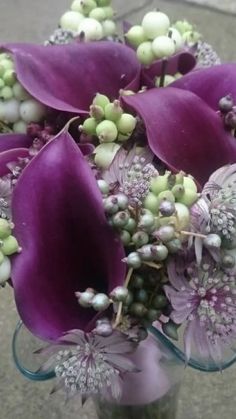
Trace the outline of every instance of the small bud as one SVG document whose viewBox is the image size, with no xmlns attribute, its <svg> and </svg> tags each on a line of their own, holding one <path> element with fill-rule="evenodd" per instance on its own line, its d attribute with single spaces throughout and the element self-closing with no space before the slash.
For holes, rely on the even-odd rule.
<svg viewBox="0 0 236 419">
<path fill-rule="evenodd" d="M 106 119 L 114 122 L 118 121 L 121 117 L 123 113 L 123 110 L 120 105 L 120 101 L 118 100 L 116 100 L 112 103 L 108 103 L 105 107 L 105 117 Z"/>
<path fill-rule="evenodd" d="M 129 232 L 125 230 L 121 230 L 119 233 L 120 238 L 124 246 L 128 246 L 130 244 L 131 240 L 131 236 Z"/>
<path fill-rule="evenodd" d="M 213 234 L 208 234 L 206 238 L 203 239 L 203 243 L 205 247 L 210 248 L 220 248 L 221 246 L 221 237 L 219 235 L 215 234 L 211 233 Z"/>
<path fill-rule="evenodd" d="M 135 316 L 136 317 L 140 318 L 144 317 L 145 313 L 146 315 L 147 309 L 145 307 L 142 303 L 133 303 L 130 308 L 130 310 L 131 314 Z"/>
<path fill-rule="evenodd" d="M 165 307 L 168 303 L 168 301 L 165 295 L 164 294 L 160 294 L 156 296 L 152 301 L 152 306 L 157 309 L 161 309 Z"/>
<path fill-rule="evenodd" d="M 117 194 L 116 197 L 118 202 L 119 208 L 123 210 L 127 209 L 129 201 L 127 196 L 125 194 L 121 193 Z"/>
<path fill-rule="evenodd" d="M 102 293 L 97 293 L 92 300 L 92 307 L 97 311 L 102 311 L 106 310 L 109 306 L 110 304 L 110 300 L 107 295 Z"/>
<path fill-rule="evenodd" d="M 118 286 L 110 293 L 110 297 L 113 301 L 118 302 L 125 302 L 128 296 L 128 289 L 126 287 Z"/>
<path fill-rule="evenodd" d="M 89 17 L 94 19 L 100 22 L 104 21 L 106 18 L 106 13 L 104 9 L 100 7 L 96 7 L 90 11 L 89 16 Z"/>
<path fill-rule="evenodd" d="M 103 38 L 103 29 L 101 23 L 94 19 L 89 17 L 90 18 L 84 18 L 80 23 L 78 27 L 78 34 L 83 33 L 84 35 L 84 39 L 87 41 L 97 41 Z"/>
<path fill-rule="evenodd" d="M 110 165 L 113 159 L 120 148 L 120 145 L 117 144 L 113 142 L 111 143 L 105 143 L 98 145 L 94 151 L 95 153 L 95 157 L 94 159 L 97 166 L 102 169 L 107 169 Z"/>
<path fill-rule="evenodd" d="M 149 239 L 149 235 L 146 232 L 142 231 L 138 231 L 132 236 L 132 240 L 134 244 L 137 248 L 142 246 L 148 243 Z"/>
<path fill-rule="evenodd" d="M 177 329 L 178 331 L 178 326 L 170 320 L 168 323 L 164 323 L 162 326 L 162 329 L 165 334 L 172 339 L 177 341 L 178 339 L 178 334 Z"/>
<path fill-rule="evenodd" d="M 226 96 L 221 98 L 219 101 L 219 108 L 222 113 L 227 113 L 232 110 L 233 106 L 234 106 L 234 102 L 233 98 L 231 94 L 230 94 Z"/>
<path fill-rule="evenodd" d="M 168 250 L 166 246 L 159 244 L 161 245 L 153 245 L 152 248 L 152 253 L 155 260 L 159 262 L 163 261 L 167 258 L 168 254 Z"/>
<path fill-rule="evenodd" d="M 83 307 L 91 307 L 92 305 L 92 301 L 94 297 L 94 292 L 90 290 L 86 290 L 85 292 L 79 293 L 81 292 L 76 292 L 75 294 L 78 299 L 78 303 Z"/>
<path fill-rule="evenodd" d="M 142 263 L 141 259 L 138 253 L 136 252 L 132 252 L 127 256 L 126 261 L 127 265 L 131 268 L 136 269 L 140 268 Z"/>
<path fill-rule="evenodd" d="M 165 243 L 175 238 L 175 230 L 173 226 L 169 225 L 165 225 L 160 227 L 156 233 L 155 231 L 155 237 L 157 238 L 164 243 Z"/>
<path fill-rule="evenodd" d="M 93 104 L 97 106 L 100 106 L 101 107 L 105 110 L 106 105 L 110 103 L 109 98 L 105 95 L 99 93 L 98 92 L 93 100 Z"/>
<path fill-rule="evenodd" d="M 105 142 L 108 143 L 115 141 L 117 137 L 118 133 L 117 127 L 116 126 L 114 122 L 106 120 L 104 120 L 98 124 L 96 129 L 96 133 L 101 143 Z"/>
<path fill-rule="evenodd" d="M 11 235 L 2 240 L 3 241 L 1 246 L 1 250 L 2 252 L 5 256 L 9 256 L 19 251 L 19 245 L 15 237 Z"/>
<path fill-rule="evenodd" d="M 163 200 L 165 201 L 162 201 L 159 207 L 159 211 L 163 217 L 168 217 L 174 214 L 175 212 L 175 207 L 174 203 L 167 200 Z"/>
<path fill-rule="evenodd" d="M 83 125 L 80 125 L 79 128 L 80 131 L 88 135 L 96 135 L 96 132 L 97 122 L 94 117 L 89 117 L 91 118 L 87 118 L 84 122 Z"/>
<path fill-rule="evenodd" d="M 89 112 L 91 117 L 95 119 L 97 121 L 101 121 L 104 117 L 104 111 L 102 107 L 97 105 L 92 104 L 90 107 L 90 112 Z"/>
<path fill-rule="evenodd" d="M 104 199 L 103 203 L 105 212 L 107 212 L 109 214 L 114 214 L 118 212 L 119 211 L 118 202 L 116 196 L 111 195 L 111 196 L 108 197 Z"/>
<path fill-rule="evenodd" d="M 129 218 L 129 214 L 128 213 L 124 211 L 119 211 L 121 212 L 117 212 L 112 218 L 113 225 L 118 228 L 124 228 L 127 223 Z"/>
<path fill-rule="evenodd" d="M 126 299 L 124 304 L 126 305 L 124 306 L 130 306 L 132 303 L 134 299 L 133 294 L 129 289 L 128 291 L 128 295 Z"/>
<path fill-rule="evenodd" d="M 143 246 L 137 251 L 140 256 L 143 262 L 144 261 L 151 261 L 155 258 L 154 257 L 152 250 L 152 245 L 148 244 Z"/>
<path fill-rule="evenodd" d="M 107 195 L 109 192 L 109 187 L 108 183 L 104 180 L 103 179 L 99 179 L 98 181 L 97 179 L 98 186 L 102 194 Z"/>
<path fill-rule="evenodd" d="M 1 239 L 6 239 L 7 237 L 11 235 L 11 224 L 6 220 L 2 218 L 0 218 L 0 239 L 3 240 Z"/>
</svg>

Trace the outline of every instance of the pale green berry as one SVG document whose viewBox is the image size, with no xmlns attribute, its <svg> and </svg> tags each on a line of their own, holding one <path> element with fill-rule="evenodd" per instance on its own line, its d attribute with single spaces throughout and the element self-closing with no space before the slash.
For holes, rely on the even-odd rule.
<svg viewBox="0 0 236 419">
<path fill-rule="evenodd" d="M 112 195 L 103 200 L 103 204 L 105 212 L 111 215 L 112 215 L 118 212 L 119 210 L 119 208 L 116 196 L 112 196 Z"/>
<path fill-rule="evenodd" d="M 178 227 L 180 230 L 184 230 L 185 229 L 189 226 L 190 220 L 190 213 L 188 207 L 181 203 L 175 203 L 176 218 L 177 218 L 178 223 Z"/>
<path fill-rule="evenodd" d="M 34 122 L 40 122 L 46 114 L 46 110 L 45 106 L 34 99 L 30 99 L 21 103 L 20 108 L 20 113 L 21 119 L 27 123 Z"/>
<path fill-rule="evenodd" d="M 102 194 L 107 195 L 109 192 L 109 185 L 105 180 L 101 179 L 97 180 L 97 183 L 100 190 Z"/>
<path fill-rule="evenodd" d="M 134 244 L 137 248 L 142 246 L 148 243 L 149 241 L 149 236 L 146 232 L 142 231 L 138 231 L 132 236 L 132 240 Z"/>
<path fill-rule="evenodd" d="M 92 10 L 97 7 L 96 1 L 92 0 L 80 0 L 80 2 L 74 2 L 74 4 L 72 4 L 71 8 L 72 10 L 74 9 L 75 10 L 83 15 L 88 15 L 91 11 Z M 74 7 L 72 9 L 72 5 Z"/>
<path fill-rule="evenodd" d="M 8 70 L 6 70 L 3 76 L 3 80 L 5 84 L 11 87 L 13 86 L 16 81 L 16 75 L 14 70 L 10 69 Z"/>
<path fill-rule="evenodd" d="M 90 112 L 89 112 L 91 117 L 95 118 L 95 120 L 100 121 L 104 118 L 104 111 L 102 107 L 97 105 L 92 104 L 90 107 Z"/>
<path fill-rule="evenodd" d="M 156 233 L 156 237 L 164 243 L 165 243 L 175 238 L 175 230 L 173 226 L 169 225 L 164 225 L 166 226 L 161 226 Z"/>
<path fill-rule="evenodd" d="M 93 104 L 101 107 L 105 110 L 106 105 L 110 103 L 110 102 L 109 98 L 105 95 L 98 93 L 97 93 L 93 100 Z"/>
<path fill-rule="evenodd" d="M 0 94 L 0 98 L 2 98 L 4 100 L 8 100 L 12 98 L 13 96 L 13 91 L 11 87 L 9 86 L 5 86 L 1 89 Z"/>
<path fill-rule="evenodd" d="M 148 244 L 147 245 L 143 245 L 139 250 L 138 248 L 138 253 L 142 260 L 143 261 L 151 261 L 155 258 L 154 257 L 152 250 L 152 245 Z"/>
<path fill-rule="evenodd" d="M 175 47 L 175 51 L 177 51 L 181 48 L 183 47 L 184 41 L 181 34 L 176 28 L 172 27 L 169 28 L 169 33 L 171 34 L 170 38 L 174 41 Z"/>
<path fill-rule="evenodd" d="M 125 35 L 126 38 L 131 45 L 136 48 L 141 44 L 146 41 L 147 41 L 147 38 L 144 32 L 144 30 L 142 26 L 140 25 L 133 25 Z"/>
<path fill-rule="evenodd" d="M 167 258 L 168 254 L 168 250 L 166 246 L 162 244 L 158 244 L 160 245 L 153 245 L 152 248 L 152 252 L 154 257 L 156 261 L 160 262 L 165 260 Z"/>
<path fill-rule="evenodd" d="M 169 253 L 174 254 L 172 253 L 176 253 L 182 249 L 182 244 L 180 239 L 176 238 L 166 243 L 166 245 L 168 249 Z"/>
<path fill-rule="evenodd" d="M 92 300 L 92 307 L 97 311 L 102 311 L 106 310 L 109 306 L 110 304 L 110 300 L 108 296 L 106 294 L 102 293 L 97 293 Z"/>
<path fill-rule="evenodd" d="M 114 21 L 110 19 L 107 19 L 103 21 L 102 24 L 103 29 L 104 37 L 108 37 L 113 36 L 117 33 L 117 29 L 116 25 Z"/>
<path fill-rule="evenodd" d="M 16 99 L 12 98 L 13 99 L 6 100 L 3 104 L 3 109 L 1 113 L 5 114 L 3 119 L 5 123 L 13 123 L 17 122 L 20 118 L 20 105 L 18 101 Z"/>
<path fill-rule="evenodd" d="M 78 298 L 78 303 L 83 307 L 91 307 L 92 305 L 92 301 L 94 297 L 94 292 L 90 290 L 86 290 L 85 292 L 80 293 L 76 293 L 76 295 Z"/>
<path fill-rule="evenodd" d="M 191 24 L 186 20 L 180 21 L 180 20 L 176 22 L 173 26 L 174 27 L 181 33 L 179 34 L 184 34 L 186 32 L 193 31 L 193 27 L 192 24 Z"/>
<path fill-rule="evenodd" d="M 162 77 L 156 77 L 155 82 L 155 86 L 157 87 L 165 87 L 169 85 L 175 81 L 176 80 L 174 76 L 167 74 L 166 74 L 164 78 L 164 81 L 163 86 L 160 86 L 161 78 Z"/>
<path fill-rule="evenodd" d="M 222 243 L 221 238 L 219 235 L 212 233 L 210 234 L 209 234 L 203 239 L 203 243 L 205 247 L 210 248 L 220 248 Z"/>
<path fill-rule="evenodd" d="M 19 82 L 16 82 L 13 86 L 12 88 L 14 96 L 17 100 L 21 101 L 25 100 L 30 99 L 30 95 L 29 94 Z"/>
<path fill-rule="evenodd" d="M 130 137 L 132 133 L 126 134 L 118 133 L 117 141 L 123 143 L 127 141 Z"/>
<path fill-rule="evenodd" d="M 9 258 L 5 256 L 3 260 L 0 265 L 0 284 L 4 285 L 6 281 L 10 279 L 11 275 L 11 263 Z"/>
<path fill-rule="evenodd" d="M 147 38 L 152 39 L 152 40 L 158 36 L 166 34 L 170 26 L 170 21 L 167 15 L 161 12 L 155 11 L 151 11 L 153 12 L 148 12 L 144 17 L 142 21 L 142 26 L 147 37 Z"/>
<path fill-rule="evenodd" d="M 185 188 L 191 189 L 195 192 L 197 192 L 198 188 L 197 190 L 197 185 L 192 177 L 188 176 L 184 176 L 183 180 L 183 184 Z"/>
<path fill-rule="evenodd" d="M 115 141 L 117 137 L 118 133 L 117 127 L 115 123 L 111 121 L 105 120 L 98 124 L 96 130 L 96 134 L 99 139 L 101 143 L 109 143 Z"/>
<path fill-rule="evenodd" d="M 114 16 L 114 11 L 112 7 L 110 6 L 104 6 L 103 9 L 105 13 L 106 17 L 106 19 L 112 19 Z"/>
<path fill-rule="evenodd" d="M 120 145 L 119 145 L 115 143 L 104 143 L 102 144 L 101 144 L 94 150 L 95 154 L 95 163 L 99 168 L 104 169 L 108 168 L 116 154 L 120 148 Z"/>
<path fill-rule="evenodd" d="M 127 113 L 123 113 L 119 119 L 116 123 L 117 128 L 119 132 L 123 134 L 127 134 L 131 132 L 135 129 L 137 123 L 137 119 L 132 115 Z"/>
<path fill-rule="evenodd" d="M 96 122 L 95 118 L 89 117 L 91 118 L 87 118 L 84 122 L 83 125 L 80 125 L 79 128 L 80 131 L 88 135 L 96 135 L 97 120 Z"/>
<path fill-rule="evenodd" d="M 127 288 L 122 286 L 118 286 L 110 293 L 110 297 L 113 301 L 118 302 L 125 302 L 128 296 L 128 290 Z"/>
<path fill-rule="evenodd" d="M 124 246 L 128 246 L 129 245 L 131 240 L 131 236 L 129 232 L 125 230 L 121 230 L 119 233 L 120 238 Z"/>
<path fill-rule="evenodd" d="M 108 6 L 111 4 L 111 0 L 97 0 L 97 4 L 99 7 L 103 7 Z"/>
<path fill-rule="evenodd" d="M 123 110 L 121 106 L 120 105 L 120 101 L 118 100 L 116 100 L 112 103 L 108 103 L 105 107 L 105 118 L 114 122 L 115 122 L 120 119 L 123 113 Z"/>
<path fill-rule="evenodd" d="M 127 223 L 125 227 L 125 231 L 126 230 L 132 234 L 135 230 L 137 226 L 136 221 L 132 218 L 130 218 Z"/>
<path fill-rule="evenodd" d="M 174 196 L 177 200 L 181 199 L 181 198 L 183 195 L 185 191 L 185 189 L 184 185 L 180 184 L 176 184 L 172 189 L 173 190 L 171 190 Z"/>
<path fill-rule="evenodd" d="M 155 219 L 152 213 L 150 212 L 151 213 L 146 213 L 141 216 L 139 222 L 139 227 L 145 229 L 145 230 L 150 228 L 154 226 L 155 222 Z"/>
<path fill-rule="evenodd" d="M 125 194 L 121 193 L 117 194 L 116 196 L 119 208 L 123 210 L 125 210 L 128 206 L 129 201 L 127 196 Z"/>
<path fill-rule="evenodd" d="M 81 0 L 74 0 L 70 7 L 72 11 L 79 12 L 81 13 L 82 10 L 81 5 Z"/>
<path fill-rule="evenodd" d="M 157 214 L 158 212 L 158 200 L 156 196 L 156 195 L 151 192 L 146 196 L 146 197 L 144 201 L 144 208 L 148 209 L 149 210 L 154 214 Z"/>
<path fill-rule="evenodd" d="M 6 238 L 11 235 L 12 226 L 11 225 L 8 220 L 1 218 L 0 219 L 0 238 L 1 240 Z"/>
<path fill-rule="evenodd" d="M 127 265 L 131 268 L 136 269 L 140 268 L 142 263 L 141 259 L 138 253 L 136 252 L 132 252 L 127 256 L 126 261 Z"/>
<path fill-rule="evenodd" d="M 156 195 L 159 195 L 159 193 L 169 189 L 168 179 L 169 177 L 169 173 L 167 173 L 163 175 L 160 175 L 152 179 L 151 182 L 150 188 L 152 192 Z"/>
<path fill-rule="evenodd" d="M 149 41 L 147 41 L 140 44 L 137 49 L 137 56 L 139 61 L 144 65 L 148 66 L 155 60 L 155 56 L 152 49 L 152 43 Z"/>
<path fill-rule="evenodd" d="M 189 188 L 185 188 L 184 193 L 178 200 L 178 202 L 179 202 L 187 206 L 187 207 L 191 207 L 198 199 L 199 198 L 199 194 L 193 190 Z"/>
<path fill-rule="evenodd" d="M 0 264 L 3 262 L 5 257 L 3 253 L 0 251 Z M 0 282 L 0 284 L 1 284 L 1 283 Z"/>
<path fill-rule="evenodd" d="M 172 56 L 175 52 L 175 45 L 173 40 L 167 36 L 163 35 L 154 39 L 154 40 L 152 43 L 152 50 L 156 58 L 158 58 L 158 59 Z"/>
<path fill-rule="evenodd" d="M 128 213 L 124 211 L 119 211 L 121 212 L 116 213 L 112 218 L 113 225 L 118 228 L 124 228 L 127 223 L 129 218 L 129 214 Z"/>
<path fill-rule="evenodd" d="M 8 58 L 4 58 L 6 59 L 1 60 L 1 66 L 3 66 L 5 70 L 6 72 L 6 70 L 10 70 L 14 69 L 14 64 L 12 60 L 13 59 Z"/>
<path fill-rule="evenodd" d="M 175 175 L 175 184 L 183 184 L 184 180 L 184 177 L 185 173 L 181 171 Z"/>
<path fill-rule="evenodd" d="M 197 32 L 193 31 L 188 31 L 190 32 L 185 32 L 183 35 L 183 39 L 187 44 L 192 45 L 196 43 L 200 40 L 201 36 L 201 34 Z"/>
<path fill-rule="evenodd" d="M 19 246 L 17 240 L 14 236 L 11 235 L 3 239 L 3 243 L 1 245 L 1 249 L 2 253 L 6 256 L 9 256 L 19 251 Z"/>
<path fill-rule="evenodd" d="M 162 192 L 160 192 L 157 198 L 159 207 L 163 202 L 167 201 L 171 203 L 174 203 L 175 202 L 175 198 L 172 192 L 168 190 Z"/>
<path fill-rule="evenodd" d="M 96 20 L 92 18 L 84 18 L 80 23 L 78 27 L 78 32 L 79 34 L 83 33 L 84 35 L 84 40 L 87 41 L 97 41 L 103 38 L 103 29 L 101 23 Z"/>
<path fill-rule="evenodd" d="M 6 71 L 4 66 L 1 65 L 1 62 L 0 65 L 0 77 L 2 77 L 4 75 L 5 71 Z"/>
<path fill-rule="evenodd" d="M 91 18 L 98 20 L 100 22 L 101 22 L 105 20 L 107 16 L 106 17 L 106 13 L 104 9 L 100 7 L 98 7 L 94 8 L 94 9 L 90 11 L 89 16 Z"/>
<path fill-rule="evenodd" d="M 0 91 L 5 85 L 4 81 L 0 78 Z"/>
<path fill-rule="evenodd" d="M 163 324 L 162 327 L 163 331 L 166 335 L 172 339 L 177 341 L 178 339 L 178 334 L 177 329 L 178 331 L 178 326 L 175 324 L 170 320 L 168 322 Z"/>
<path fill-rule="evenodd" d="M 60 24 L 61 28 L 66 30 L 70 30 L 74 32 L 77 32 L 80 24 L 84 19 L 84 18 L 83 14 L 76 11 L 67 11 L 67 12 L 63 14 L 60 20 Z"/>
<path fill-rule="evenodd" d="M 27 125 L 24 121 L 20 120 L 16 122 L 13 125 L 13 131 L 17 133 L 26 134 L 27 132 Z"/>
</svg>

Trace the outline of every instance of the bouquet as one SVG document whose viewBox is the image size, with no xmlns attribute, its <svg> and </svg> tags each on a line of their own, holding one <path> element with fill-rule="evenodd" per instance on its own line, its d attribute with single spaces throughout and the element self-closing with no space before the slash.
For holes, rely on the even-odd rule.
<svg viewBox="0 0 236 419">
<path fill-rule="evenodd" d="M 172 23 L 166 14 L 158 10 L 147 12 L 140 24 L 132 26 L 129 22 L 124 22 L 124 36 L 118 35 L 110 0 L 75 0 L 60 20 L 60 26 L 44 45 L 22 44 L 1 45 L 0 64 L 0 172 L 0 284 L 3 289 L 8 284 L 13 287 L 17 307 L 21 320 L 31 333 L 47 343 L 36 352 L 44 358 L 40 371 L 54 371 L 56 382 L 53 391 L 63 388 L 68 397 L 78 395 L 84 401 L 90 396 L 119 403 L 125 398 L 126 404 L 135 399 L 130 383 L 137 386 L 137 394 L 143 404 L 153 402 L 154 379 L 145 380 L 148 371 L 155 367 L 153 353 L 155 345 L 149 330 L 158 330 L 161 335 L 183 343 L 186 365 L 194 352 L 203 363 L 222 369 L 226 350 L 233 350 L 236 334 L 236 144 L 235 63 L 221 64 L 218 56 L 190 23 L 184 20 Z"/>
</svg>

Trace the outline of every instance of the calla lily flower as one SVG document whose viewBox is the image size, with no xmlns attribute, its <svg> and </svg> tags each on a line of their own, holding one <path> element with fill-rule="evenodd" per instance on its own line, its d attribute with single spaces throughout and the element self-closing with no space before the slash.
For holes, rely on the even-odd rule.
<svg viewBox="0 0 236 419">
<path fill-rule="evenodd" d="M 115 286 L 123 284 L 125 273 L 125 266 L 122 262 L 124 255 L 123 247 L 107 223 L 99 190 L 93 174 L 82 153 L 69 134 L 65 130 L 43 148 L 25 169 L 20 177 L 14 190 L 12 206 L 15 229 L 15 234 L 21 244 L 22 250 L 21 254 L 15 257 L 12 273 L 12 281 L 15 293 L 16 303 L 21 317 L 28 328 L 36 335 L 45 339 L 55 340 L 64 333 L 72 328 L 86 330 L 96 313 L 94 310 L 80 307 L 75 296 L 75 291 L 87 289 L 88 285 L 97 291 L 109 293 Z"/>
<path fill-rule="evenodd" d="M 101 196 L 92 172 L 80 148 L 65 129 L 41 149 L 23 171 L 13 192 L 12 206 L 15 234 L 22 248 L 22 253 L 16 256 L 13 264 L 12 279 L 18 310 L 26 326 L 35 334 L 45 339 L 55 340 L 68 330 L 75 329 L 89 330 L 96 313 L 91 309 L 84 309 L 78 305 L 75 295 L 75 291 L 83 291 L 88 285 L 97 291 L 109 293 L 115 286 L 123 284 L 125 275 L 124 252 L 122 245 L 108 225 L 104 213 Z M 230 92 L 236 100 L 233 70 L 236 66 L 232 64 L 190 73 L 170 87 L 150 89 L 146 92 L 123 97 L 124 106 L 140 116 L 145 125 L 148 144 L 155 156 L 172 169 L 190 172 L 201 185 L 208 179 L 210 174 L 219 167 L 236 159 L 236 141 L 224 127 L 223 122 L 216 111 L 216 101 Z M 108 42 L 97 42 L 44 47 L 24 44 L 7 44 L 3 48 L 13 54 L 18 79 L 29 93 L 38 100 L 51 108 L 81 115 L 86 114 L 96 92 L 106 94 L 113 100 L 118 97 L 120 89 L 131 89 L 136 92 L 140 89 L 143 75 L 134 51 L 124 45 Z M 17 135 L 0 137 L 0 152 L 0 168 L 10 162 L 4 153 L 14 151 L 14 160 L 18 149 L 19 155 L 30 146 L 29 137 Z M 214 86 L 215 92 L 206 97 L 202 92 L 202 85 L 212 77 L 214 83 L 224 80 L 222 87 Z"/>
</svg>

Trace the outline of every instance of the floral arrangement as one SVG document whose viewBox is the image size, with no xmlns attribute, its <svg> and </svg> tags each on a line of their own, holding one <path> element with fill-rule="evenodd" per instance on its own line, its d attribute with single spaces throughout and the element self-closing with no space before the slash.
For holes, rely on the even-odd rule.
<svg viewBox="0 0 236 419">
<path fill-rule="evenodd" d="M 142 381 L 143 344 L 149 350 L 153 344 L 148 336 L 151 325 L 173 340 L 183 340 L 187 364 L 194 348 L 203 360 L 211 360 L 220 367 L 226 347 L 232 347 L 236 332 L 236 147 L 235 64 L 221 64 L 217 55 L 190 23 L 185 20 L 171 23 L 169 17 L 161 11 L 150 11 L 137 26 L 124 22 L 124 39 L 118 35 L 110 0 L 75 0 L 70 9 L 61 18 L 59 28 L 44 45 L 20 44 L 2 45 L 0 57 L 0 120 L 1 124 L 0 153 L 0 241 L 0 283 L 3 288 L 8 282 L 14 289 L 16 304 L 22 321 L 32 333 L 48 343 L 39 353 L 45 358 L 41 370 L 53 369 L 57 378 L 56 389 L 64 388 L 68 396 L 79 394 L 84 400 L 91 395 L 120 400 L 124 383 L 130 376 Z M 179 338 L 180 325 L 185 331 Z"/>
</svg>

